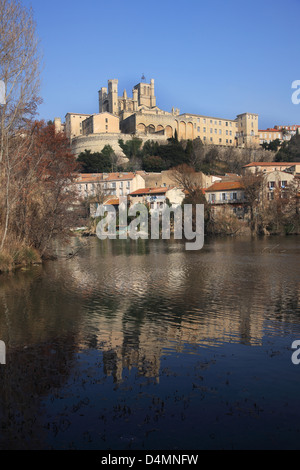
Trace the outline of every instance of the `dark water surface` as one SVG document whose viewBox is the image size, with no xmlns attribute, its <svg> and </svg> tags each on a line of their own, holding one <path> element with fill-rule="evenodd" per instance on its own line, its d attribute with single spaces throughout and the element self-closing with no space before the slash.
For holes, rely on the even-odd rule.
<svg viewBox="0 0 300 470">
<path fill-rule="evenodd" d="M 72 259 L 63 259 L 8 277 L 0 277 L 0 338 L 7 344 L 7 365 L 0 368 L 0 449 L 135 449 L 158 450 L 233 449 L 300 449 L 300 366 L 293 365 L 291 344 L 300 338 L 300 239 L 296 237 L 257 240 L 230 239 L 207 242 L 201 252 L 186 252 L 182 243 L 158 241 L 110 241 L 88 240 L 88 246 Z"/>
</svg>

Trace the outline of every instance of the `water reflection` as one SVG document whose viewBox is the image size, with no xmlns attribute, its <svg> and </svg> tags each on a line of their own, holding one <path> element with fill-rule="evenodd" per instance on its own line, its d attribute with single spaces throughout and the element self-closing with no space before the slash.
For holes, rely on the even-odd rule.
<svg viewBox="0 0 300 470">
<path fill-rule="evenodd" d="M 64 259 L 13 277 L 1 279 L 0 292 L 0 315 L 1 337 L 10 349 L 50 341 L 58 335 L 73 334 L 77 339 L 77 346 L 83 348 L 99 348 L 115 358 L 114 368 L 116 379 L 121 378 L 123 367 L 136 366 L 146 375 L 157 377 L 160 365 L 160 356 L 163 350 L 183 351 L 187 345 L 217 347 L 231 342 L 259 346 L 266 330 L 284 331 L 294 323 L 298 324 L 300 285 L 298 239 L 282 239 L 273 245 L 268 241 L 231 241 L 224 240 L 210 243 L 199 253 L 185 252 L 181 243 L 153 242 L 100 242 L 94 239 L 76 258 L 69 260 Z M 148 366 L 145 372 L 145 362 Z"/>
<path fill-rule="evenodd" d="M 160 384 L 165 358 L 176 356 L 183 365 L 186 357 L 198 356 L 205 350 L 225 351 L 229 345 L 242 345 L 254 348 L 261 347 L 266 337 L 300 334 L 300 284 L 299 267 L 300 251 L 297 237 L 273 240 L 224 240 L 210 241 L 201 252 L 186 252 L 180 242 L 144 241 L 102 242 L 92 239 L 75 258 L 61 260 L 9 277 L 1 278 L 0 291 L 0 338 L 6 342 L 8 367 L 0 369 L 1 389 L 0 393 L 3 441 L 6 447 L 43 447 L 48 431 L 43 417 L 39 425 L 40 403 L 52 393 L 56 393 L 72 379 L 79 380 L 78 357 L 82 352 L 99 351 L 97 366 L 101 367 L 103 377 L 112 379 L 115 385 L 126 381 L 125 375 L 136 369 L 136 376 L 150 379 L 156 384 Z M 67 427 L 69 418 L 61 417 L 58 426 Z M 33 419 L 36 432 L 31 436 Z"/>
</svg>

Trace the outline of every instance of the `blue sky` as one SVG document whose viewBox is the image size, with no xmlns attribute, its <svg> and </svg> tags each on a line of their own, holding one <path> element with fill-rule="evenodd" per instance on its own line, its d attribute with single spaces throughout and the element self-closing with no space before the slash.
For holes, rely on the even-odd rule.
<svg viewBox="0 0 300 470">
<path fill-rule="evenodd" d="M 64 117 L 67 112 L 98 113 L 98 91 L 111 78 L 119 78 L 119 95 L 126 89 L 130 97 L 143 72 L 148 80 L 155 78 L 157 103 L 160 108 L 169 111 L 174 106 L 184 112 L 234 119 L 238 113 L 249 112 L 258 113 L 260 117 L 259 127 L 263 129 L 278 124 L 300 124 L 300 106 L 292 105 L 292 82 L 300 79 L 299 56 L 299 30 L 300 0 L 255 0 L 249 1 L 225 0 L 203 1 L 154 0 L 146 2 L 134 0 L 103 1 L 99 0 L 23 0 L 24 5 L 33 7 L 43 54 L 43 62 L 41 95 L 44 101 L 39 109 L 40 117 L 47 120 L 56 117 Z"/>
</svg>

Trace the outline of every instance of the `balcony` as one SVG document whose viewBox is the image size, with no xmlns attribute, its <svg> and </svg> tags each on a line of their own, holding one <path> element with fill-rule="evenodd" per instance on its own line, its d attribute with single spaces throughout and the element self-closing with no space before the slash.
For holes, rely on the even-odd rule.
<svg viewBox="0 0 300 470">
<path fill-rule="evenodd" d="M 229 198 L 225 200 L 215 199 L 217 200 L 210 200 L 209 203 L 214 205 L 219 204 L 217 205 L 235 204 L 244 204 L 247 202 L 245 198 L 239 198 L 233 199 Z"/>
</svg>

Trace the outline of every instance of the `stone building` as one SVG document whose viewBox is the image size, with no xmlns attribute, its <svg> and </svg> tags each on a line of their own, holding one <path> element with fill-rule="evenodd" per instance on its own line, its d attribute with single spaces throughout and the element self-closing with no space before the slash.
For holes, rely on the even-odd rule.
<svg viewBox="0 0 300 470">
<path fill-rule="evenodd" d="M 143 81 L 134 86 L 131 97 L 129 97 L 126 90 L 119 96 L 119 84 L 117 79 L 108 80 L 108 87 L 102 87 L 99 92 L 99 113 L 91 115 L 71 113 L 66 114 L 65 131 L 70 139 L 76 154 L 82 147 L 80 142 L 83 138 L 86 148 L 95 151 L 101 151 L 106 144 L 108 136 L 111 136 L 112 146 L 121 156 L 122 152 L 118 144 L 118 139 L 128 140 L 130 135 L 138 136 L 144 141 L 152 139 L 161 142 L 165 142 L 177 133 L 179 140 L 183 140 L 200 138 L 204 142 L 209 144 L 233 147 L 259 146 L 258 115 L 253 113 L 246 113 L 240 114 L 234 119 L 228 119 L 185 113 L 181 115 L 179 109 L 172 108 L 171 112 L 161 110 L 157 105 L 157 100 L 155 94 L 155 82 L 152 78 L 149 83 Z M 56 117 L 56 126 L 62 128 L 61 122 Z M 92 135 L 91 143 L 88 141 Z"/>
<path fill-rule="evenodd" d="M 107 112 L 102 113 L 93 115 L 85 119 L 82 123 L 82 135 L 86 136 L 92 134 L 120 134 L 120 122 L 119 117 L 111 114 Z"/>
<path fill-rule="evenodd" d="M 130 195 L 128 194 L 139 189 L 145 188 L 145 182 L 141 175 L 130 172 L 125 172 L 121 173 L 116 173 L 83 174 L 79 174 L 73 185 L 79 197 L 83 199 L 90 198 L 97 196 L 113 196 L 117 198 Z"/>
<path fill-rule="evenodd" d="M 244 174 L 248 172 L 257 173 L 261 172 L 266 173 L 277 171 L 284 171 L 295 175 L 300 174 L 300 162 L 253 162 L 248 164 L 243 167 L 243 172 Z"/>
</svg>

